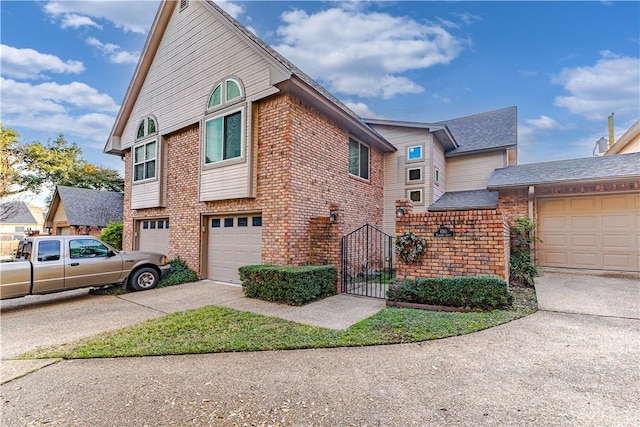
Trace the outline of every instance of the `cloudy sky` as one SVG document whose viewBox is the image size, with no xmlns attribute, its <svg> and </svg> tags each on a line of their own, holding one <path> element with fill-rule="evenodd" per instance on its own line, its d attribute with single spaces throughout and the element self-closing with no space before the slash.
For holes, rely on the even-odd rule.
<svg viewBox="0 0 640 427">
<path fill-rule="evenodd" d="M 640 116 L 640 3 L 636 1 L 566 2 L 420 2 L 412 1 L 390 2 L 219 2 L 226 10 L 362 116 L 413 121 L 434 122 L 512 106 L 518 106 L 519 163 L 591 156 L 595 141 L 607 133 L 607 116 L 614 112 L 617 138 Z M 122 170 L 121 159 L 101 153 L 128 86 L 158 6 L 158 1 L 1 1 L 1 123 L 20 132 L 21 141 L 47 141 L 62 133 L 68 141 L 78 142 L 90 162 Z"/>
</svg>

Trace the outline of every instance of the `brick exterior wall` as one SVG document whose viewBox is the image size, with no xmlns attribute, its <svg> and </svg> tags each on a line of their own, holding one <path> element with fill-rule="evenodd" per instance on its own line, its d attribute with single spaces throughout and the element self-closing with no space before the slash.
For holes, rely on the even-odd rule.
<svg viewBox="0 0 640 427">
<path fill-rule="evenodd" d="M 427 277 L 447 277 L 485 275 L 496 276 L 508 280 L 508 258 L 509 248 L 508 225 L 505 217 L 500 210 L 478 210 L 447 212 L 412 213 L 412 203 L 408 200 L 398 200 L 395 206 L 405 208 L 403 217 L 396 217 L 396 231 L 398 235 L 406 231 L 413 232 L 426 240 L 427 248 L 421 259 L 411 264 L 406 264 L 398 259 L 396 263 L 396 275 L 397 279 Z M 435 237 L 434 234 L 441 225 L 454 231 L 454 237 Z"/>
<path fill-rule="evenodd" d="M 205 264 L 207 248 L 206 236 L 201 230 L 203 216 L 248 212 L 262 212 L 262 262 L 285 265 L 303 265 L 323 259 L 339 258 L 339 252 L 322 257 L 311 244 L 310 230 L 318 225 L 311 218 L 329 218 L 329 205 L 341 205 L 341 230 L 347 231 L 369 222 L 379 226 L 382 222 L 383 184 L 383 154 L 371 148 L 371 181 L 361 180 L 348 175 L 348 132 L 309 106 L 287 94 L 279 94 L 253 105 L 254 168 L 256 176 L 256 198 L 203 202 L 198 201 L 200 158 L 200 129 L 198 125 L 185 128 L 163 137 L 163 149 L 167 160 L 159 174 L 166 174 L 165 207 L 131 210 L 131 149 L 125 153 L 125 186 L 123 232 L 123 249 L 133 249 L 135 244 L 135 222 L 142 219 L 168 218 L 170 222 L 169 257 L 181 257 L 201 277 L 206 274 L 201 267 Z"/>
<path fill-rule="evenodd" d="M 529 214 L 528 207 L 528 188 L 522 189 L 499 191 L 498 209 L 502 211 L 508 219 L 510 221 L 515 218 L 528 218 Z"/>
</svg>

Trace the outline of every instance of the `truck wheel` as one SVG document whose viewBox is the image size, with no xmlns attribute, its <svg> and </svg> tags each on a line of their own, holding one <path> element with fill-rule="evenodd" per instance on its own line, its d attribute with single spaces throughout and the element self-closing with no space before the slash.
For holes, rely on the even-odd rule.
<svg viewBox="0 0 640 427">
<path fill-rule="evenodd" d="M 130 281 L 130 285 L 135 291 L 139 291 L 151 289 L 156 287 L 159 281 L 159 276 L 158 272 L 154 269 L 150 267 L 145 267 L 135 271 L 131 277 Z"/>
</svg>

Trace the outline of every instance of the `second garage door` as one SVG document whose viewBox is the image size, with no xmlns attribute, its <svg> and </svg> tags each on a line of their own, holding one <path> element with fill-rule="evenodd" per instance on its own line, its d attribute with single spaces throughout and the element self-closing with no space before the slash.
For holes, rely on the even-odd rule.
<svg viewBox="0 0 640 427">
<path fill-rule="evenodd" d="M 166 255 L 168 256 L 169 242 L 169 219 L 152 219 L 150 220 L 143 220 L 138 222 L 138 250 L 143 251 L 154 252 Z"/>
<path fill-rule="evenodd" d="M 542 266 L 621 271 L 640 271 L 640 194 L 613 194 L 609 195 L 545 198 L 537 199 L 539 223 L 538 263 Z"/>
<path fill-rule="evenodd" d="M 208 223 L 208 265 L 207 274 L 209 279 L 224 282 L 240 284 L 238 268 L 242 266 L 261 263 L 262 235 L 262 217 L 257 213 L 256 215 L 210 217 Z"/>
</svg>

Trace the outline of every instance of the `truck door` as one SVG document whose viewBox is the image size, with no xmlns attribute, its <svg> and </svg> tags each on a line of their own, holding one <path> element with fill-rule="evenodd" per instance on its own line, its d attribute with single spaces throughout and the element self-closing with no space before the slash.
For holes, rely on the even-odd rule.
<svg viewBox="0 0 640 427">
<path fill-rule="evenodd" d="M 122 255 L 110 253 L 109 248 L 96 239 L 78 237 L 78 238 L 68 240 L 69 250 L 69 255 L 65 265 L 65 288 L 69 289 L 97 285 L 105 285 L 119 282 L 122 272 Z"/>
<path fill-rule="evenodd" d="M 29 256 L 33 266 L 33 294 L 41 294 L 53 292 L 64 289 L 65 285 L 64 276 L 64 262 L 60 240 L 44 240 L 36 242 L 37 246 L 35 253 L 37 257 Z"/>
</svg>

